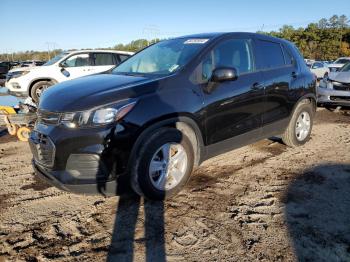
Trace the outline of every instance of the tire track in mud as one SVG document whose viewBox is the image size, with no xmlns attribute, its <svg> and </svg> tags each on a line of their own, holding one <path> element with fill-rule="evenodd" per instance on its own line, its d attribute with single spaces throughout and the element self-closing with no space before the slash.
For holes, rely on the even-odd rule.
<svg viewBox="0 0 350 262">
<path fill-rule="evenodd" d="M 311 198 L 305 190 L 288 191 L 290 184 L 299 179 L 310 187 L 321 186 L 323 182 L 317 172 L 310 171 L 306 176 L 304 170 L 324 161 L 350 162 L 346 148 L 341 148 L 336 155 L 330 151 L 335 147 L 326 141 L 340 141 L 349 148 L 347 140 L 350 135 L 349 125 L 341 119 L 346 116 L 331 115 L 334 119 L 328 120 L 328 112 L 322 110 L 321 121 L 316 121 L 314 134 L 311 141 L 302 148 L 287 148 L 277 142 L 266 140 L 228 153 L 206 162 L 196 170 L 185 189 L 175 198 L 164 202 L 165 236 L 167 260 L 172 261 L 258 261 L 297 261 L 287 226 L 285 211 L 286 205 L 302 203 Z M 4 201 L 0 200 L 5 206 L 0 215 L 0 258 L 5 257 L 11 261 L 23 260 L 32 261 L 105 261 L 111 242 L 118 202 L 118 198 L 107 198 L 78 196 L 60 192 L 52 187 L 48 188 L 41 184 L 28 171 L 24 177 L 22 166 L 14 166 L 9 177 L 6 172 L 0 170 L 0 175 L 6 183 L 0 181 L 0 187 L 12 186 L 16 195 L 4 195 Z M 144 205 L 142 204 L 139 211 L 134 240 L 134 261 L 144 261 L 145 244 L 148 240 L 144 234 Z M 290 214 L 305 216 L 290 221 L 301 219 L 308 223 L 308 213 L 297 212 Z M 24 161 L 30 160 L 30 154 L 26 152 L 19 158 Z M 11 155 L 5 162 L 15 165 Z M 7 179 L 16 179 L 17 187 Z M 9 208 L 8 203 L 17 205 Z M 28 199 L 22 205 L 21 199 Z M 11 194 L 8 190 L 3 194 Z M 127 222 L 132 218 L 126 217 Z M 0 144 L 3 149 L 5 144 Z"/>
</svg>

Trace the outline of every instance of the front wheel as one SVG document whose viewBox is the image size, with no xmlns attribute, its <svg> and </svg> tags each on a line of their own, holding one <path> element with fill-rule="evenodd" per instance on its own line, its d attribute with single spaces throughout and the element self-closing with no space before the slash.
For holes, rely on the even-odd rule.
<svg viewBox="0 0 350 262">
<path fill-rule="evenodd" d="M 41 96 L 43 92 L 51 86 L 54 84 L 50 81 L 39 81 L 32 86 L 30 94 L 31 94 L 31 97 L 35 103 L 38 103 Z"/>
<path fill-rule="evenodd" d="M 188 180 L 192 172 L 194 161 L 194 151 L 191 142 L 183 133 L 176 129 L 172 128 L 163 128 L 158 130 L 142 144 L 138 151 L 133 164 L 131 183 L 132 187 L 136 193 L 149 199 L 156 200 L 161 200 L 173 196 L 181 190 Z"/>
<path fill-rule="evenodd" d="M 297 106 L 287 128 L 282 136 L 282 141 L 287 145 L 293 147 L 299 146 L 305 144 L 309 139 L 311 134 L 313 123 L 314 109 L 311 101 L 307 100 L 302 100 Z"/>
</svg>

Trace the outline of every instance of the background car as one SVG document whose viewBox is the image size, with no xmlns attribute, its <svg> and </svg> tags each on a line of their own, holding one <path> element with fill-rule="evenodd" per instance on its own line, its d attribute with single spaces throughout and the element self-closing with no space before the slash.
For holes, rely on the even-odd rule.
<svg viewBox="0 0 350 262">
<path fill-rule="evenodd" d="M 11 69 L 12 65 L 11 67 L 11 62 L 9 62 L 3 61 L 5 62 L 0 62 L 0 86 L 1 86 L 5 83 L 6 79 L 6 76 L 8 72 Z"/>
<path fill-rule="evenodd" d="M 320 79 L 328 76 L 330 70 L 329 69 L 327 65 L 323 62 L 320 61 L 316 61 L 306 65 L 310 66 L 309 67 L 312 73 L 314 73 L 317 77 L 317 79 Z"/>
<path fill-rule="evenodd" d="M 134 53 L 121 51 L 101 50 L 83 50 L 79 51 L 70 51 L 61 53 L 40 67 L 18 68 L 12 70 L 7 74 L 5 86 L 11 94 L 24 97 L 29 96 L 36 102 L 38 102 L 42 92 L 49 87 L 57 83 L 73 79 L 84 76 L 103 72 L 111 69 L 132 55 Z"/>
<path fill-rule="evenodd" d="M 350 62 L 341 68 L 339 72 L 331 72 L 328 77 L 323 79 L 320 83 L 318 90 L 318 105 L 325 107 L 331 110 L 339 106 L 345 107 L 350 107 Z"/>
<path fill-rule="evenodd" d="M 328 69 L 329 67 L 330 72 L 336 72 L 340 70 L 344 65 L 350 62 L 350 57 L 340 57 L 342 58 L 338 58 L 337 60 L 330 64 L 328 64 Z"/>
</svg>

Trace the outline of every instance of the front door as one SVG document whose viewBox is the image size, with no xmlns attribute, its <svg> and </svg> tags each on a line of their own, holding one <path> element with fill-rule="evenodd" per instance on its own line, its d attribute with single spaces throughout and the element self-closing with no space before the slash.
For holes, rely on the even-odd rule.
<svg viewBox="0 0 350 262">
<path fill-rule="evenodd" d="M 231 38 L 219 42 L 207 55 L 200 65 L 202 72 L 202 78 L 208 82 L 203 84 L 204 88 L 204 99 L 206 108 L 206 123 L 207 145 L 214 146 L 220 142 L 226 147 L 213 151 L 225 151 L 231 147 L 230 142 L 235 143 L 233 138 L 237 138 L 254 130 L 258 136 L 262 123 L 264 88 L 261 82 L 261 73 L 255 70 L 253 41 L 250 39 L 239 39 Z M 209 82 L 214 68 L 224 67 L 235 68 L 239 76 L 236 80 L 217 83 Z"/>
<path fill-rule="evenodd" d="M 67 58 L 64 62 L 60 63 L 64 66 L 59 68 L 61 76 L 61 78 L 60 76 L 61 81 L 71 80 L 80 77 L 93 74 L 93 66 L 91 65 L 91 61 L 89 53 L 80 53 L 71 56 Z"/>
</svg>

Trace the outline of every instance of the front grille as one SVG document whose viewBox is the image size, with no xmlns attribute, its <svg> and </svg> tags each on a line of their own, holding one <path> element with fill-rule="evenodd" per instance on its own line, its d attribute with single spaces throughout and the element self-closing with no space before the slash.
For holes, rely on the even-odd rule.
<svg viewBox="0 0 350 262">
<path fill-rule="evenodd" d="M 343 102 L 342 101 L 350 102 L 350 96 L 330 96 L 330 100 L 335 101 Z"/>
<path fill-rule="evenodd" d="M 38 123 L 40 123 L 50 125 L 57 125 L 59 122 L 60 118 L 60 114 L 55 112 L 51 112 L 40 110 L 39 110 L 37 114 L 38 118 Z"/>
<path fill-rule="evenodd" d="M 51 167 L 54 165 L 55 151 L 55 146 L 54 144 L 48 136 L 40 133 L 36 131 L 32 131 L 31 134 L 29 141 L 30 148 L 32 152 L 35 161 L 40 164 L 46 167 Z"/>
<path fill-rule="evenodd" d="M 343 91 L 350 91 L 350 84 L 346 83 L 342 83 L 339 85 L 337 84 L 336 86 L 334 83 L 333 88 L 334 90 Z"/>
</svg>

